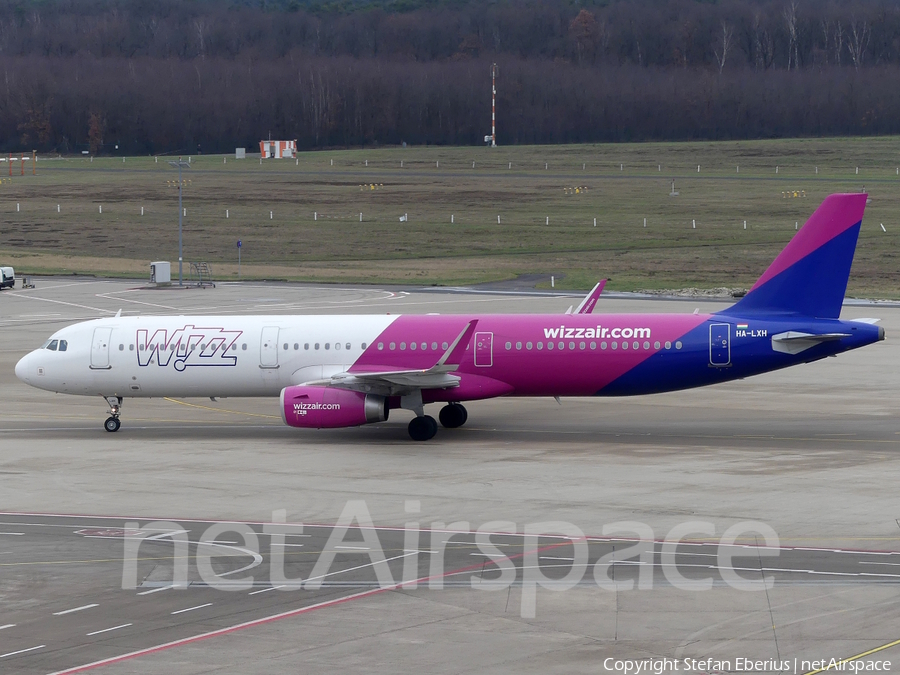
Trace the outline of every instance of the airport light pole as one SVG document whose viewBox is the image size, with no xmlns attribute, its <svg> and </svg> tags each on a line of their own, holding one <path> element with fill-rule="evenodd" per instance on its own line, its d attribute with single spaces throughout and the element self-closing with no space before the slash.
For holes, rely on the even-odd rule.
<svg viewBox="0 0 900 675">
<path fill-rule="evenodd" d="M 183 261 L 183 239 L 182 235 L 183 227 L 182 219 L 183 215 L 182 198 L 183 185 L 182 176 L 182 167 L 190 168 L 190 163 L 180 159 L 176 161 L 168 161 L 169 165 L 173 167 L 177 167 L 179 172 L 178 182 L 179 196 L 178 208 L 179 218 L 178 252 L 179 286 L 183 286 L 183 273 L 182 269 Z"/>
</svg>

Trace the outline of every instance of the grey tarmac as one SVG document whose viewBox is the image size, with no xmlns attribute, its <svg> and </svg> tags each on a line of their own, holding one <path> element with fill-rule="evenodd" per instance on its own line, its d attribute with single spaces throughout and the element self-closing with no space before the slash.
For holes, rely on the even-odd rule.
<svg viewBox="0 0 900 675">
<path fill-rule="evenodd" d="M 835 359 L 705 389 L 632 399 L 500 399 L 469 404 L 469 423 L 423 444 L 409 441 L 403 411 L 383 425 L 333 431 L 304 431 L 282 427 L 275 399 L 125 400 L 119 433 L 103 432 L 104 401 L 56 395 L 25 387 L 12 373 L 17 359 L 67 323 L 116 313 L 291 313 L 560 312 L 578 300 L 563 294 L 495 294 L 252 283 L 179 291 L 146 290 L 135 282 L 47 277 L 32 290 L 0 292 L 0 391 L 4 391 L 0 435 L 0 673 L 50 673 L 135 653 L 134 657 L 95 668 L 108 673 L 309 672 L 606 673 L 605 660 L 657 658 L 783 661 L 845 658 L 886 647 L 857 660 L 899 659 L 900 621 L 900 498 L 900 427 L 897 423 L 898 307 L 847 304 L 843 317 L 881 317 L 888 340 Z M 170 521 L 189 534 L 191 557 L 202 549 L 209 526 L 232 523 L 259 533 L 259 563 L 236 532 L 221 533 L 213 566 L 219 575 L 255 564 L 234 577 L 254 579 L 242 590 L 212 588 L 201 580 L 192 557 L 187 588 L 168 588 L 177 555 L 170 540 L 140 543 L 136 588 L 122 588 L 128 524 Z M 550 536 L 524 541 L 524 529 L 550 520 L 570 523 L 586 534 L 587 572 L 572 588 L 538 588 L 534 618 L 521 613 L 529 560 L 549 579 L 562 579 L 572 569 L 575 543 Z M 308 578 L 323 549 L 335 552 L 330 578 L 319 588 L 274 588 L 269 570 L 273 549 L 262 529 L 279 510 L 306 535 L 284 548 L 287 578 Z M 738 550 L 733 565 L 746 580 L 772 579 L 768 591 L 737 590 L 723 581 L 717 542 L 728 527 L 757 520 L 777 533 L 781 547 Z M 385 555 L 394 587 L 380 587 L 361 527 L 351 527 L 339 552 L 328 547 L 337 519 L 350 501 L 363 501 Z M 603 531 L 624 520 L 641 523 L 653 532 L 649 589 L 624 589 L 639 578 L 640 556 L 624 557 L 629 537 Z M 708 311 L 723 302 L 601 297 L 596 311 Z M 498 520 L 519 534 L 491 536 L 505 557 L 489 557 L 464 530 L 489 529 Z M 708 523 L 715 533 L 693 532 L 664 559 L 661 539 L 685 523 Z M 402 588 L 403 579 L 433 577 L 430 559 L 438 538 L 446 578 Z M 622 555 L 606 570 L 619 586 L 600 588 L 592 573 L 596 562 L 616 550 Z M 687 579 L 711 581 L 707 590 L 686 590 L 673 585 L 666 559 Z M 502 560 L 515 568 L 514 581 L 491 593 L 476 586 L 500 578 Z"/>
</svg>

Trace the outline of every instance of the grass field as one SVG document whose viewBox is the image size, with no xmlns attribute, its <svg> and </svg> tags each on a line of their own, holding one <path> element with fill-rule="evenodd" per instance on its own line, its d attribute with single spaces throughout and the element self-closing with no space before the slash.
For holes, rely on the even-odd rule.
<svg viewBox="0 0 900 675">
<path fill-rule="evenodd" d="M 242 240 L 242 278 L 453 285 L 508 279 L 521 274 L 554 274 L 559 288 L 588 288 L 600 277 L 610 277 L 610 290 L 749 286 L 829 192 L 866 190 L 871 194 L 850 285 L 850 295 L 900 298 L 900 272 L 896 259 L 900 235 L 900 137 L 705 143 L 668 143 L 472 148 L 420 147 L 311 152 L 295 160 L 232 159 L 219 156 L 191 157 L 192 168 L 185 170 L 184 260 L 209 261 L 217 279 L 237 279 L 237 239 Z M 0 162 L 0 264 L 13 264 L 19 273 L 86 273 L 148 277 L 152 260 L 170 260 L 177 270 L 177 171 L 153 157 L 85 158 L 42 158 L 36 172 L 8 177 L 6 164 Z M 669 196 L 673 178 L 678 196 Z"/>
</svg>

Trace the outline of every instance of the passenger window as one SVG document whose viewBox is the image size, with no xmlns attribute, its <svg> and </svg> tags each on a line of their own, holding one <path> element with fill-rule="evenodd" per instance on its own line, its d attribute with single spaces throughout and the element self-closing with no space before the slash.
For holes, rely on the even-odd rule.
<svg viewBox="0 0 900 675">
<path fill-rule="evenodd" d="M 330 343 L 325 343 L 324 347 L 326 351 L 327 350 L 330 350 Z"/>
<path fill-rule="evenodd" d="M 410 343 L 410 349 L 412 350 L 416 350 L 417 346 L 418 345 L 414 342 Z M 402 344 L 401 347 L 402 349 Z"/>
<path fill-rule="evenodd" d="M 129 347 L 129 351 L 134 351 L 134 344 L 130 344 Z"/>
<path fill-rule="evenodd" d="M 550 342 L 548 342 L 547 345 L 547 349 L 549 350 L 553 350 L 554 346 L 554 343 Z M 539 344 L 540 346 L 540 343 Z"/>
<path fill-rule="evenodd" d="M 654 348 L 655 350 L 659 350 L 660 348 L 660 342 L 658 341 L 657 340 L 654 344 Z"/>
<path fill-rule="evenodd" d="M 294 350 L 297 351 L 299 350 L 299 345 L 298 343 L 294 343 Z"/>
<path fill-rule="evenodd" d="M 124 344 L 120 344 L 119 347 L 119 351 L 124 351 Z M 61 349 L 61 351 L 65 351 L 63 350 Z"/>
<path fill-rule="evenodd" d="M 427 343 L 423 342 L 422 344 L 421 342 L 421 348 L 423 351 L 427 350 Z"/>
<path fill-rule="evenodd" d="M 336 350 L 340 350 L 341 348 L 341 343 L 335 343 L 335 348 Z"/>
<path fill-rule="evenodd" d="M 56 351 L 58 346 L 58 340 L 51 340 L 51 341 L 48 346 L 47 349 L 51 351 Z"/>
<path fill-rule="evenodd" d="M 506 342 L 505 345 L 506 350 L 510 350 L 512 346 L 512 343 L 510 342 Z"/>
<path fill-rule="evenodd" d="M 237 347 L 236 344 L 232 344 L 231 347 L 231 351 L 236 351 Z"/>
<path fill-rule="evenodd" d="M 143 351 L 145 350 L 145 346 L 144 344 L 140 344 L 139 347 L 139 351 Z"/>
<path fill-rule="evenodd" d="M 646 350 L 648 350 L 650 349 L 650 345 L 649 341 L 645 341 L 643 344 L 643 348 Z"/>
<path fill-rule="evenodd" d="M 581 343 L 580 341 L 580 350 L 585 350 L 586 346 L 586 343 L 582 341 Z"/>
<path fill-rule="evenodd" d="M 346 349 L 349 350 L 351 349 L 351 345 L 348 341 L 345 346 Z M 363 349 L 365 348 L 364 346 Z"/>
<path fill-rule="evenodd" d="M 629 349 L 628 348 L 628 343 L 627 341 L 623 341 L 622 345 L 622 349 L 625 350 Z"/>
<path fill-rule="evenodd" d="M 671 349 L 671 343 L 670 341 L 666 341 L 665 344 L 665 349 L 667 350 Z"/>
<path fill-rule="evenodd" d="M 607 348 L 607 344 L 604 340 L 604 342 L 601 342 L 601 350 L 606 350 Z"/>
<path fill-rule="evenodd" d="M 379 342 L 378 344 L 377 342 L 377 348 L 379 351 L 383 350 L 384 346 L 384 344 L 383 342 Z"/>
<path fill-rule="evenodd" d="M 315 350 L 319 350 L 320 346 L 320 344 L 319 343 L 315 343 L 314 348 Z"/>
<path fill-rule="evenodd" d="M 532 341 L 531 343 L 530 341 L 526 343 L 526 349 L 528 350 L 532 350 L 533 346 Z"/>
<path fill-rule="evenodd" d="M 433 342 L 431 347 L 433 351 L 436 351 L 438 348 L 438 346 L 436 342 Z"/>
<path fill-rule="evenodd" d="M 611 348 L 614 350 L 616 350 L 618 346 L 618 343 L 614 341 L 611 344 Z"/>
<path fill-rule="evenodd" d="M 395 350 L 396 346 L 396 342 L 392 342 L 389 344 L 389 348 L 391 351 Z"/>
<path fill-rule="evenodd" d="M 516 343 L 516 348 L 517 350 L 521 350 L 522 348 L 522 341 L 521 343 L 520 341 Z"/>
<path fill-rule="evenodd" d="M 561 341 L 560 341 L 557 346 L 558 346 L 558 349 L 563 350 L 564 348 L 564 343 Z"/>
<path fill-rule="evenodd" d="M 288 343 L 284 343 L 283 346 L 283 350 L 287 351 L 289 348 L 289 347 Z"/>
<path fill-rule="evenodd" d="M 590 344 L 590 349 L 592 350 L 596 350 L 597 344 L 597 343 L 592 341 Z"/>
<path fill-rule="evenodd" d="M 445 351 L 449 348 L 449 344 L 445 341 L 446 342 L 442 342 L 442 349 L 446 350 Z"/>
<path fill-rule="evenodd" d="M 307 350 L 309 350 L 309 343 L 305 343 L 304 345 L 304 349 Z"/>
<path fill-rule="evenodd" d="M 367 343 L 363 342 L 361 346 L 362 350 L 365 350 L 367 347 Z M 349 348 L 349 343 L 348 345 L 348 350 Z"/>
<path fill-rule="evenodd" d="M 401 342 L 400 345 L 400 350 L 405 350 L 406 348 L 406 344 L 405 342 Z"/>
<path fill-rule="evenodd" d="M 537 344 L 537 348 L 538 350 L 542 350 L 543 348 L 543 343 L 539 341 Z"/>
<path fill-rule="evenodd" d="M 242 345 L 242 350 L 245 351 L 247 350 L 247 345 L 248 344 L 244 343 Z"/>
<path fill-rule="evenodd" d="M 681 341 L 676 341 L 675 346 L 677 350 L 683 349 L 682 348 L 683 345 Z"/>
</svg>

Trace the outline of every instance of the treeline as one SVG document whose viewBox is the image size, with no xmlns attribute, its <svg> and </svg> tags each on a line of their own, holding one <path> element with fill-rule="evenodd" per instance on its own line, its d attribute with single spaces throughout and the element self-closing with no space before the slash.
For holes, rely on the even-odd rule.
<svg viewBox="0 0 900 675">
<path fill-rule="evenodd" d="M 498 63 L 498 142 L 502 144 L 656 139 L 743 138 L 831 134 L 883 134 L 900 132 L 900 0 L 837 2 L 778 0 L 702 2 L 695 0 L 624 0 L 593 4 L 547 0 L 359 2 L 271 1 L 257 3 L 208 0 L 22 0 L 0 3 L 0 144 L 4 150 L 79 151 L 126 153 L 228 151 L 266 137 L 297 138 L 303 148 L 400 143 L 477 144 L 490 129 L 490 64 Z"/>
</svg>

